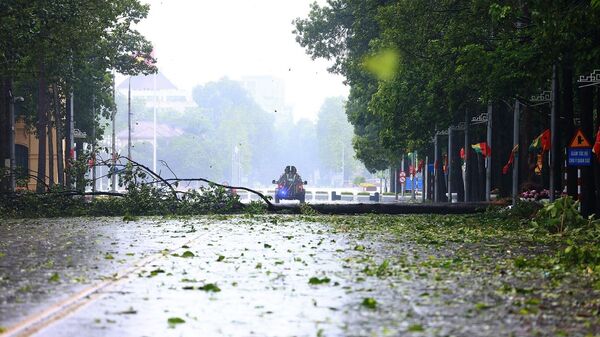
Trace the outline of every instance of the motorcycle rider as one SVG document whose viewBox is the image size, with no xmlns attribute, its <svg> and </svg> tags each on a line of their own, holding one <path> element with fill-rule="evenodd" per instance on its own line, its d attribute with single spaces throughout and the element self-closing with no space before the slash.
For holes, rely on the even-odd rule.
<svg viewBox="0 0 600 337">
<path fill-rule="evenodd" d="M 291 170 L 291 166 L 286 166 L 283 173 L 277 182 L 280 185 L 284 185 L 287 183 Z"/>
<path fill-rule="evenodd" d="M 291 178 L 290 180 L 291 182 L 292 180 L 295 191 L 296 192 L 298 192 L 298 187 L 301 186 L 302 186 L 302 180 L 300 176 L 297 172 L 297 170 L 295 166 L 291 166 L 290 171 Z"/>
</svg>

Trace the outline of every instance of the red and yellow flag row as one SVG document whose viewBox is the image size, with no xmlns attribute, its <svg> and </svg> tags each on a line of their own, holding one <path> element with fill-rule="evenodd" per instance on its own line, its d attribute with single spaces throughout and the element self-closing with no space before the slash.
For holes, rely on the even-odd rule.
<svg viewBox="0 0 600 337">
<path fill-rule="evenodd" d="M 550 150 L 551 146 L 551 133 L 549 129 L 546 129 L 537 137 L 533 140 L 529 147 L 529 151 L 536 155 L 536 164 L 534 170 L 536 174 L 540 175 L 543 167 L 543 155 Z M 510 167 L 513 164 L 515 155 L 518 151 L 519 146 L 517 144 L 512 150 L 509 156 L 508 162 L 506 164 L 503 168 L 503 174 L 507 174 Z M 593 146 L 592 151 L 595 155 L 597 160 L 600 161 L 600 127 L 596 134 L 595 141 Z"/>
<path fill-rule="evenodd" d="M 551 133 L 549 129 L 546 129 L 537 137 L 533 140 L 529 147 L 529 152 L 535 153 L 536 159 L 536 164 L 534 170 L 536 174 L 540 175 L 543 168 L 543 157 L 546 152 L 550 151 L 551 145 Z M 491 155 L 491 149 L 486 142 L 479 142 L 481 143 L 472 144 L 471 147 L 476 153 L 480 154 L 485 158 Z M 503 166 L 502 173 L 507 174 L 514 162 L 515 155 L 518 154 L 519 146 L 517 143 L 510 152 L 507 163 Z M 600 127 L 597 132 L 592 150 L 592 151 L 600 163 Z M 461 147 L 460 154 L 460 158 L 465 160 L 465 149 Z M 444 172 L 446 171 L 444 166 Z"/>
</svg>

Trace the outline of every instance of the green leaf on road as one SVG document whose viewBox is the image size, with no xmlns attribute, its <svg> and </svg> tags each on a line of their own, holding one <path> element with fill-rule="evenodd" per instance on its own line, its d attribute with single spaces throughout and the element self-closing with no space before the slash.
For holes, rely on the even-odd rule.
<svg viewBox="0 0 600 337">
<path fill-rule="evenodd" d="M 56 273 L 55 273 L 47 280 L 50 282 L 59 282 L 60 278 L 60 276 Z"/>
<path fill-rule="evenodd" d="M 182 318 L 176 317 L 172 317 L 168 319 L 168 323 L 170 327 L 174 327 L 178 324 L 182 324 L 186 322 Z"/>
<path fill-rule="evenodd" d="M 486 310 L 487 309 L 491 308 L 491 306 L 487 304 L 483 303 L 476 303 L 475 305 L 475 309 L 478 311 Z"/>
<path fill-rule="evenodd" d="M 320 279 L 317 277 L 311 277 L 308 283 L 313 285 L 317 285 L 327 283 L 331 282 L 330 281 L 330 279 L 326 277 Z"/>
<path fill-rule="evenodd" d="M 362 302 L 362 306 L 366 307 L 370 309 L 375 309 L 377 305 L 377 301 L 375 299 L 371 298 L 364 298 Z"/>
<path fill-rule="evenodd" d="M 420 324 L 413 324 L 409 326 L 408 329 L 409 332 L 423 332 L 424 330 L 423 326 Z"/>
<path fill-rule="evenodd" d="M 208 292 L 220 292 L 221 290 L 217 285 L 212 283 L 209 283 L 197 288 L 200 290 L 202 290 Z"/>
<path fill-rule="evenodd" d="M 150 271 L 150 276 L 148 277 L 152 277 L 158 275 L 160 273 L 165 273 L 165 271 L 161 269 L 157 269 Z"/>
<path fill-rule="evenodd" d="M 220 262 L 224 260 L 225 258 L 225 256 L 221 255 L 217 258 L 217 262 Z"/>
<path fill-rule="evenodd" d="M 358 245 L 354 247 L 354 250 L 359 251 L 364 251 L 365 249 L 366 248 L 362 245 Z"/>
<path fill-rule="evenodd" d="M 181 256 L 182 258 L 186 258 L 195 257 L 195 254 L 190 251 L 185 251 Z"/>
</svg>

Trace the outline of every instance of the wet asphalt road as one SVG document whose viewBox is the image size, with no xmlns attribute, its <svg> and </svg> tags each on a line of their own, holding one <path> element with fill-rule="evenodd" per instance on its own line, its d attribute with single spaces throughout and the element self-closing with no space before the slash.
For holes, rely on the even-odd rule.
<svg viewBox="0 0 600 337">
<path fill-rule="evenodd" d="M 7 328 L 50 305 L 96 283 L 103 282 L 151 257 L 152 261 L 139 267 L 122 279 L 101 290 L 94 299 L 75 312 L 40 330 L 35 336 L 397 336 L 509 336 L 552 335 L 555 327 L 561 324 L 561 311 L 547 312 L 544 324 L 511 312 L 510 298 L 498 294 L 492 275 L 486 272 L 480 275 L 442 273 L 440 266 L 423 264 L 453 254 L 409 241 L 401 242 L 388 235 L 366 234 L 340 230 L 326 223 L 297 216 L 213 216 L 188 219 L 145 218 L 131 223 L 115 218 L 88 219 L 84 218 L 44 220 L 10 220 L 0 225 L 0 326 Z M 394 260 L 395 273 L 381 266 Z M 473 310 L 473 303 L 491 305 Z M 572 336 L 586 336 L 581 330 L 575 330 Z M 374 299 L 376 304 L 370 307 L 368 299 Z"/>
</svg>

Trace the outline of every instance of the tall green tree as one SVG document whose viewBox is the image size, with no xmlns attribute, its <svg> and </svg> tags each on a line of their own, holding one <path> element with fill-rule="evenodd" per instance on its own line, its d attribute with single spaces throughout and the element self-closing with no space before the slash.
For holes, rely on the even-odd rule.
<svg viewBox="0 0 600 337">
<path fill-rule="evenodd" d="M 466 112 L 484 111 L 489 101 L 493 103 L 497 124 L 506 129 L 505 121 L 510 119 L 516 98 L 526 105 L 530 97 L 550 88 L 553 65 L 558 66 L 562 125 L 558 135 L 562 147 L 570 137 L 574 128 L 573 117 L 579 116 L 587 121 L 582 126 L 589 126 L 588 137 L 592 137 L 592 110 L 585 102 L 591 96 L 581 95 L 575 85 L 579 75 L 589 73 L 600 64 L 599 6 L 597 1 L 487 0 L 452 1 L 406 0 L 381 1 L 329 0 L 325 6 L 312 5 L 308 17 L 295 21 L 297 40 L 313 58 L 324 58 L 332 61 L 331 71 L 344 75 L 351 89 L 346 112 L 355 129 L 355 147 L 358 157 L 370 169 L 393 163 L 400 153 L 417 150 L 423 154 L 431 150 L 431 139 L 434 133 L 464 120 Z M 543 129 L 549 125 L 548 108 L 527 106 L 523 109 L 520 137 L 524 147 Z M 495 142 L 494 161 L 498 162 L 508 157 L 512 137 L 504 130 L 497 130 L 504 135 Z M 530 177 L 526 151 L 521 151 L 521 177 Z M 559 152 L 556 172 L 560 172 L 561 154 Z M 593 174 L 586 179 L 593 187 Z M 395 61 L 389 63 L 390 55 L 395 55 Z M 500 182 L 500 172 L 494 180 Z"/>
<path fill-rule="evenodd" d="M 0 4 L 0 76 L 5 94 L 9 82 L 37 82 L 36 94 L 24 92 L 18 94 L 36 98 L 35 121 L 36 134 L 40 140 L 39 156 L 45 159 L 46 145 L 46 133 L 50 108 L 50 86 L 62 93 L 54 102 L 64 105 L 70 93 L 79 91 L 82 95 L 77 95 L 77 120 L 83 129 L 97 123 L 92 113 L 93 108 L 89 102 L 93 100 L 98 105 L 95 110 L 108 114 L 113 105 L 110 96 L 110 80 L 109 71 L 114 70 L 126 74 L 149 73 L 154 72 L 151 44 L 132 26 L 147 16 L 149 7 L 136 0 L 122 0 L 103 2 L 90 0 L 80 1 L 59 0 L 50 2 L 38 1 L 7 0 Z M 38 181 L 45 182 L 46 160 L 40 160 L 37 170 Z M 7 105 L 0 105 L 0 116 L 7 116 Z M 65 127 L 61 116 L 55 116 L 57 127 Z M 6 149 L 8 145 L 2 137 L 0 147 Z M 22 109 L 24 114 L 34 114 L 33 110 Z M 69 129 L 67 128 L 59 134 L 66 135 Z M 66 109 L 55 109 L 54 113 L 64 111 Z M 43 190 L 43 184 L 38 184 L 38 190 Z"/>
</svg>

